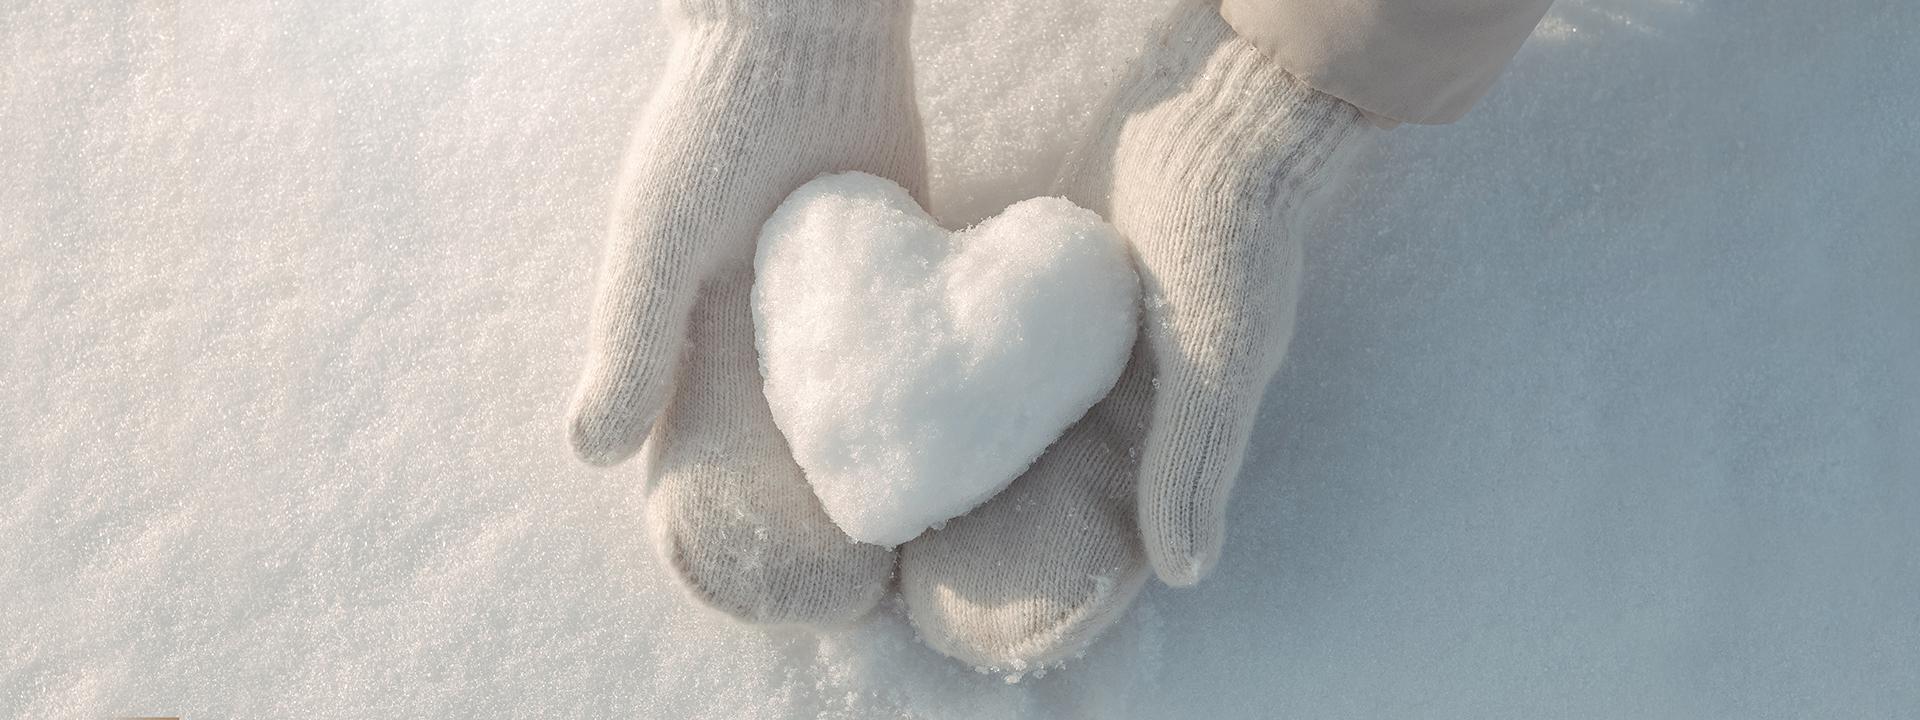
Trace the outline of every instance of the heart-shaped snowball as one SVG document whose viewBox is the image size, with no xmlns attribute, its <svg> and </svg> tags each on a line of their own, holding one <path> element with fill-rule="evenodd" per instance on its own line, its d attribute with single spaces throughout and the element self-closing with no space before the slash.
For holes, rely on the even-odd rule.
<svg viewBox="0 0 1920 720">
<path fill-rule="evenodd" d="M 793 192 L 763 226 L 756 256 L 752 304 L 761 369 L 772 416 L 829 517 L 854 540 L 895 546 L 984 502 L 1007 485 L 1112 386 L 1123 368 L 1136 332 L 1139 285 L 1122 238 L 1095 214 L 1061 198 L 1028 199 L 967 230 L 952 233 L 939 226 L 904 189 L 890 181 L 861 172 L 820 177 Z"/>
</svg>

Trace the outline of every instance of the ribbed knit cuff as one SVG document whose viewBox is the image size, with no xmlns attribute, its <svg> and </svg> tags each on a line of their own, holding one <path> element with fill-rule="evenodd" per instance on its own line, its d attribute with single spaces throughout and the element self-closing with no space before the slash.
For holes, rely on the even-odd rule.
<svg viewBox="0 0 1920 720">
<path fill-rule="evenodd" d="M 1164 39 L 1144 59 L 1144 69 L 1122 96 L 1119 107 L 1153 129 L 1134 135 L 1134 154 L 1158 159 L 1160 175 L 1181 185 L 1225 189 L 1250 180 L 1264 187 L 1264 204 L 1281 211 L 1310 196 L 1335 175 L 1320 170 L 1337 168 L 1377 130 L 1358 107 L 1316 90 L 1287 72 L 1230 28 L 1208 2 L 1189 2 L 1180 11 Z"/>
<path fill-rule="evenodd" d="M 1189 2 L 1178 14 L 1163 46 L 1157 49 L 1151 60 L 1157 67 L 1134 91 L 1146 94 L 1186 95 L 1199 101 L 1193 121 L 1218 133 L 1221 141 L 1283 123 L 1315 129 L 1351 125 L 1354 120 L 1364 119 L 1364 112 L 1347 102 L 1319 91 L 1294 76 L 1245 39 L 1239 36 L 1208 3 Z"/>
<path fill-rule="evenodd" d="M 693 29 L 727 32 L 822 35 L 840 37 L 876 34 L 905 34 L 911 11 L 912 0 L 662 0 L 666 16 Z"/>
</svg>

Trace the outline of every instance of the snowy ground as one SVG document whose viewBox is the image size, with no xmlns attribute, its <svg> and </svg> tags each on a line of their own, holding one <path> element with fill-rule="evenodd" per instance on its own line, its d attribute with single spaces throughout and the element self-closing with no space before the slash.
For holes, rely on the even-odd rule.
<svg viewBox="0 0 1920 720">
<path fill-rule="evenodd" d="M 1458 126 L 1398 130 L 1311 246 L 1306 311 L 1290 362 L 1270 395 L 1217 576 L 1194 590 L 1150 589 L 1135 614 L 1076 666 L 1013 684 L 963 668 L 917 645 L 894 608 L 840 636 L 745 628 L 693 608 L 660 580 L 636 526 L 633 470 L 591 471 L 571 461 L 559 437 L 617 152 L 665 49 L 648 1 L 288 0 L 274 2 L 13 0 L 0 4 L 0 716 L 463 717 L 494 715 L 697 717 L 1911 717 L 1920 712 L 1920 33 L 1920 7 L 1903 0 L 1562 0 L 1489 99 Z M 918 44 L 942 218 L 965 223 L 1033 193 L 1164 2 L 922 0 Z"/>
</svg>

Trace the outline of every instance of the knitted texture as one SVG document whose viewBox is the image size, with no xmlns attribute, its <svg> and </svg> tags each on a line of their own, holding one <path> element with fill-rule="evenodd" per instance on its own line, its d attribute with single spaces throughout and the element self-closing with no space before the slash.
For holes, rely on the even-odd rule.
<svg viewBox="0 0 1920 720">
<path fill-rule="evenodd" d="M 1069 163 L 1060 188 L 1080 204 L 1100 210 L 1130 241 L 1144 287 L 1143 328 L 1127 369 L 1115 388 L 1000 497 L 903 548 L 901 579 L 911 619 L 929 645 L 975 665 L 1014 670 L 1050 663 L 1080 651 L 1129 607 L 1152 567 L 1170 585 L 1193 585 L 1209 570 L 1221 547 L 1226 506 L 1265 387 L 1279 366 L 1292 331 L 1301 268 L 1303 232 L 1329 189 L 1337 186 L 1355 154 L 1378 132 L 1355 107 L 1300 83 L 1230 30 L 1209 1 L 1183 4 L 1164 39 L 1150 49 L 1116 97 L 1106 124 Z"/>
<path fill-rule="evenodd" d="M 907 44 L 907 0 L 668 0 L 664 7 L 675 41 L 665 74 L 639 119 L 615 194 L 582 376 L 567 419 L 572 447 L 589 464 L 612 465 L 643 449 L 647 527 L 661 560 L 699 600 L 749 622 L 832 624 L 858 617 L 877 603 L 891 575 L 893 554 L 882 548 L 854 543 L 828 521 L 775 427 L 761 389 L 749 302 L 757 229 L 791 190 L 824 171 L 860 170 L 894 179 L 919 195 L 926 184 Z"/>
</svg>

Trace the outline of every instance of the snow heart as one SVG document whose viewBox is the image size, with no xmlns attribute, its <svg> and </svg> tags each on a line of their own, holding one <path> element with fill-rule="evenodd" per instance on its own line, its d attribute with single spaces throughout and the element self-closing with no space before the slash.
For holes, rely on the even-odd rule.
<svg viewBox="0 0 1920 720">
<path fill-rule="evenodd" d="M 972 228 L 952 233 L 940 227 L 903 188 L 885 179 L 859 172 L 820 177 L 793 192 L 763 226 L 756 255 L 752 304 L 761 369 L 772 416 L 830 518 L 855 540 L 892 547 L 975 507 L 1004 488 L 1112 386 L 1124 366 L 1136 331 L 1139 285 L 1122 238 L 1095 214 L 1060 198 L 1027 199 Z"/>
</svg>

